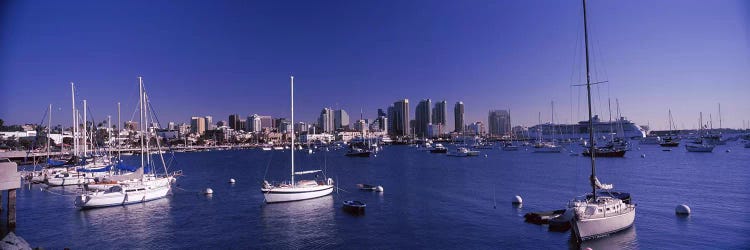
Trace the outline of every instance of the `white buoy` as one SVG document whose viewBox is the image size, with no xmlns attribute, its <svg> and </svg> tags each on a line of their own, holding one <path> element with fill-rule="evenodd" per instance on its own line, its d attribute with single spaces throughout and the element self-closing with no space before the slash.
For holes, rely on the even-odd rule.
<svg viewBox="0 0 750 250">
<path fill-rule="evenodd" d="M 522 204 L 523 202 L 522 197 L 518 195 L 516 195 L 513 199 L 512 204 Z"/>
<path fill-rule="evenodd" d="M 486 159 L 488 156 L 486 153 L 485 155 L 484 155 Z"/>
<path fill-rule="evenodd" d="M 376 192 L 383 192 L 384 190 L 382 186 L 377 186 L 375 189 Z"/>
<path fill-rule="evenodd" d="M 233 183 L 231 184 L 235 183 L 235 179 L 231 178 L 229 179 L 229 183 Z"/>
<path fill-rule="evenodd" d="M 206 195 L 210 195 L 213 194 L 213 190 L 211 188 L 207 188 L 204 190 L 204 194 Z"/>
<path fill-rule="evenodd" d="M 686 205 L 684 204 L 680 204 L 682 205 L 678 205 L 675 209 L 676 214 L 681 215 L 689 215 L 691 212 L 690 208 Z"/>
<path fill-rule="evenodd" d="M 726 150 L 727 154 L 728 153 L 732 151 L 729 149 Z"/>
<path fill-rule="evenodd" d="M 643 154 L 642 153 L 641 158 L 646 158 L 646 156 L 647 155 Z"/>
</svg>

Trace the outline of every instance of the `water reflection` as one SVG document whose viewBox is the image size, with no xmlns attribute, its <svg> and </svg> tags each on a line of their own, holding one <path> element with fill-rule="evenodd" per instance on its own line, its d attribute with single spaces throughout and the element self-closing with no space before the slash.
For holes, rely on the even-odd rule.
<svg viewBox="0 0 750 250">
<path fill-rule="evenodd" d="M 609 236 L 597 239 L 585 241 L 579 244 L 574 237 L 571 230 L 570 249 L 637 249 L 638 245 L 635 226 L 632 227 L 617 233 L 609 235 Z"/>
<path fill-rule="evenodd" d="M 279 248 L 300 248 L 312 245 L 321 247 L 330 246 L 337 244 L 336 229 L 334 217 L 335 213 L 333 196 L 329 196 L 301 201 L 271 204 L 266 204 L 261 207 L 261 224 L 263 228 L 263 241 L 266 247 Z"/>
<path fill-rule="evenodd" d="M 77 215 L 80 225 L 86 228 L 92 238 L 103 237 L 109 240 L 120 240 L 120 244 L 124 244 L 128 247 L 133 248 L 151 248 L 165 243 L 156 241 L 153 236 L 170 230 L 172 223 L 170 213 L 171 205 L 170 198 L 164 198 L 143 203 L 85 210 L 80 210 Z M 93 244 L 103 243 L 105 242 L 90 242 Z M 93 245 L 88 247 L 97 247 Z"/>
</svg>

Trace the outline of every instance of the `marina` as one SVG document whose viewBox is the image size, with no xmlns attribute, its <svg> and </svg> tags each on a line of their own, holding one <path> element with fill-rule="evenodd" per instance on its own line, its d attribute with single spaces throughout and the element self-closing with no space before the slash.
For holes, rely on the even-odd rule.
<svg viewBox="0 0 750 250">
<path fill-rule="evenodd" d="M 716 147 L 716 153 L 697 154 L 678 148 L 671 152 L 663 152 L 658 145 L 642 145 L 626 158 L 598 158 L 598 177 L 617 184 L 619 189 L 628 190 L 639 210 L 632 228 L 609 237 L 577 244 L 571 237 L 571 231 L 549 233 L 548 226 L 524 223 L 524 215 L 530 212 L 560 209 L 571 198 L 589 190 L 587 158 L 556 154 L 535 154 L 525 150 L 504 151 L 499 148 L 481 151 L 488 158 L 451 158 L 400 145 L 386 146 L 377 157 L 366 160 L 346 157 L 344 149 L 294 155 L 299 166 L 324 166 L 329 176 L 334 176 L 338 192 L 321 198 L 289 203 L 263 204 L 263 195 L 258 189 L 268 163 L 289 166 L 288 152 L 256 149 L 182 153 L 174 153 L 185 174 L 167 198 L 140 204 L 80 211 L 74 205 L 76 187 L 47 187 L 25 183 L 18 191 L 18 213 L 16 233 L 34 245 L 50 248 L 161 248 L 169 249 L 218 247 L 223 248 L 299 248 L 309 246 L 332 248 L 364 243 L 373 248 L 478 247 L 500 245 L 521 248 L 582 248 L 603 243 L 620 248 L 660 248 L 668 241 L 670 248 L 743 248 L 750 239 L 742 229 L 750 228 L 748 221 L 735 219 L 743 216 L 744 207 L 750 206 L 746 184 L 750 182 L 750 176 L 744 167 L 750 151 L 739 141 Z M 367 204 L 366 216 L 353 217 L 341 208 L 344 200 L 358 200 Z M 108 237 L 117 234 L 117 241 L 62 241 L 62 237 Z M 376 183 L 386 188 L 386 192 L 359 192 L 357 183 Z M 694 213 L 687 217 L 675 216 L 674 206 L 687 203 Z M 288 175 L 289 168 L 269 168 L 268 176 L 280 178 Z M 523 205 L 514 207 L 509 200 L 516 195 L 523 196 Z M 211 197 L 201 194 L 205 186 L 214 189 Z M 304 232 L 326 232 L 322 234 L 288 234 L 292 230 Z M 730 206 L 706 200 L 733 200 Z M 49 227 L 49 221 L 66 221 L 59 226 Z M 237 179 L 235 184 L 226 183 L 229 178 Z M 704 240 L 704 235 L 713 235 L 710 241 Z"/>
</svg>

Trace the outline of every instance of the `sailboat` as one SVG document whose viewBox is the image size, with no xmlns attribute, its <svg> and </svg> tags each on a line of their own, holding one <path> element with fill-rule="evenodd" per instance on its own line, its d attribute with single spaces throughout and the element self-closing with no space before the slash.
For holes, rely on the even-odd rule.
<svg viewBox="0 0 750 250">
<path fill-rule="evenodd" d="M 699 130 L 700 137 L 697 139 L 692 143 L 686 143 L 685 146 L 687 151 L 690 152 L 705 152 L 709 153 L 712 152 L 716 145 L 708 143 L 701 137 L 705 134 L 703 134 L 703 130 L 704 126 L 702 122 L 702 112 L 700 113 L 699 124 L 700 127 Z"/>
<path fill-rule="evenodd" d="M 596 176 L 595 160 L 596 154 L 590 154 L 591 174 L 589 179 L 591 184 L 592 192 L 570 202 L 566 214 L 573 214 L 571 221 L 571 225 L 576 238 L 581 241 L 605 236 L 628 228 L 632 226 L 635 218 L 635 205 L 630 203 L 630 198 L 628 193 L 626 198 L 619 193 L 610 191 L 614 185 L 600 183 Z M 595 147 L 594 141 L 591 99 L 591 76 L 589 66 L 589 59 L 588 36 L 586 13 L 586 0 L 582 0 L 583 4 L 585 46 L 586 60 L 586 84 L 588 103 L 589 127 L 589 149 L 592 153 Z"/>
<path fill-rule="evenodd" d="M 321 170 L 314 170 L 295 172 L 294 155 L 295 148 L 293 146 L 290 151 L 291 157 L 291 181 L 286 183 L 271 184 L 266 180 L 264 180 L 261 189 L 266 203 L 272 203 L 296 201 L 317 198 L 331 194 L 334 188 L 332 179 L 328 177 L 325 181 L 311 180 L 301 180 L 295 182 L 295 175 L 307 175 L 321 172 Z M 294 124 L 294 77 L 290 75 L 291 95 L 291 124 Z M 294 131 L 291 132 L 291 142 L 294 146 L 295 136 Z"/>
<path fill-rule="evenodd" d="M 662 141 L 659 146 L 666 147 L 678 147 L 679 145 L 679 141 L 678 139 L 673 137 L 672 123 L 673 123 L 672 117 L 671 110 L 669 110 L 669 120 L 670 134 L 662 139 Z"/>
<path fill-rule="evenodd" d="M 563 149 L 559 146 L 555 145 L 554 140 L 554 128 L 553 131 L 553 138 L 551 142 L 546 142 L 542 140 L 543 126 L 540 125 L 538 129 L 539 129 L 538 134 L 539 135 L 537 143 L 534 144 L 534 153 L 560 153 Z M 541 112 L 539 115 L 539 122 L 541 125 Z M 551 124 L 549 125 L 553 126 L 555 125 Z"/>
<path fill-rule="evenodd" d="M 163 198 L 167 196 L 171 190 L 171 185 L 179 173 L 167 174 L 167 167 L 163 157 L 160 154 L 164 170 L 164 175 L 157 175 L 148 153 L 148 139 L 143 136 L 147 134 L 148 127 L 147 125 L 148 117 L 148 101 L 147 96 L 144 91 L 142 79 L 143 78 L 139 77 L 140 100 L 139 101 L 140 120 L 139 122 L 141 130 L 140 136 L 141 148 L 141 166 L 132 174 L 121 176 L 110 176 L 113 185 L 109 186 L 105 191 L 95 189 L 87 192 L 76 197 L 75 206 L 83 209 L 124 205 L 144 202 Z"/>
</svg>

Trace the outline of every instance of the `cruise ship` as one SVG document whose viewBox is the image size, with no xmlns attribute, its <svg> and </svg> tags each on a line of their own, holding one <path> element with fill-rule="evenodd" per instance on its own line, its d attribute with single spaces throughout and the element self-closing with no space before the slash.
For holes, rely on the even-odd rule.
<svg viewBox="0 0 750 250">
<path fill-rule="evenodd" d="M 528 128 L 528 137 L 532 139 L 538 138 L 541 131 L 543 140 L 576 140 L 588 137 L 588 121 L 581 121 L 576 124 L 553 124 L 549 123 L 536 125 Z M 594 135 L 597 138 L 608 137 L 612 134 L 616 134 L 619 137 L 634 139 L 642 138 L 646 136 L 646 131 L 638 125 L 628 120 L 624 117 L 620 117 L 617 121 L 601 121 L 598 115 L 593 117 Z"/>
</svg>

